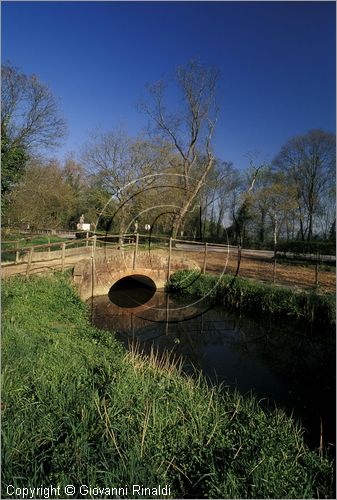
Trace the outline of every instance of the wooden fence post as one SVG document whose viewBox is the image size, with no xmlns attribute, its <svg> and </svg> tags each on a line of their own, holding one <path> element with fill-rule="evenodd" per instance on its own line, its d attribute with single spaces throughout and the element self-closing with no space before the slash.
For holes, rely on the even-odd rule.
<svg viewBox="0 0 337 500">
<path fill-rule="evenodd" d="M 123 258 L 125 246 L 124 248 L 125 238 L 123 235 L 119 235 L 118 238 L 118 247 L 116 247 L 120 250 L 120 254 L 122 258 Z"/>
<path fill-rule="evenodd" d="M 94 297 L 95 283 L 95 278 L 96 272 L 95 263 L 94 254 L 92 254 L 91 259 L 91 295 L 92 299 Z"/>
<path fill-rule="evenodd" d="M 170 294 L 166 293 L 166 323 L 165 334 L 168 335 L 169 333 L 169 295 Z"/>
<path fill-rule="evenodd" d="M 86 247 L 90 246 L 89 245 L 89 234 L 87 231 L 86 236 Z"/>
<path fill-rule="evenodd" d="M 315 267 L 315 286 L 318 286 L 319 284 L 319 262 L 318 258 L 316 258 Z"/>
<path fill-rule="evenodd" d="M 61 248 L 62 248 L 61 259 L 61 268 L 62 272 L 64 271 L 65 263 L 65 248 L 66 244 L 64 243 L 62 243 Z"/>
<path fill-rule="evenodd" d="M 169 280 L 171 268 L 171 263 L 172 245 L 172 237 L 170 237 L 169 242 L 169 251 L 168 262 L 167 277 L 167 281 Z"/>
<path fill-rule="evenodd" d="M 33 257 L 33 247 L 31 247 L 28 255 L 27 265 L 26 272 L 26 276 L 30 276 L 29 275 L 30 270 Z"/>
<path fill-rule="evenodd" d="M 97 236 L 95 235 L 93 236 L 92 245 L 92 250 L 91 254 L 92 258 L 95 258 L 96 248 L 96 244 Z"/>
<path fill-rule="evenodd" d="M 272 282 L 275 283 L 276 279 L 276 274 L 277 248 L 277 238 L 276 227 L 276 223 L 275 221 L 274 230 L 274 236 L 273 255 L 273 273 Z"/>
<path fill-rule="evenodd" d="M 207 261 L 207 254 L 208 246 L 207 242 L 205 242 L 204 259 L 203 268 L 202 272 L 204 275 L 206 271 Z"/>
<path fill-rule="evenodd" d="M 133 263 L 133 269 L 137 268 L 136 267 L 136 263 L 138 250 L 139 238 L 139 234 L 137 231 L 136 235 L 136 239 L 134 252 Z"/>
<path fill-rule="evenodd" d="M 16 243 L 16 252 L 15 263 L 18 263 L 19 261 L 19 240 L 17 240 Z"/>
</svg>

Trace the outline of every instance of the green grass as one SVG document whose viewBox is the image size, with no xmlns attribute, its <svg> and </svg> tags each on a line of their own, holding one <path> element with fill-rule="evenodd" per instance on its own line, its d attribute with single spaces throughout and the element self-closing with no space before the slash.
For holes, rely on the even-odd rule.
<svg viewBox="0 0 337 500">
<path fill-rule="evenodd" d="M 36 245 L 44 245 L 44 244 L 60 242 L 61 243 L 67 240 L 66 238 L 62 238 L 58 236 L 54 235 L 50 236 L 48 241 L 48 236 L 38 235 L 33 237 L 28 237 L 24 238 L 20 237 L 16 237 L 15 238 L 13 234 L 10 239 L 6 240 L 1 244 L 2 250 L 1 259 L 5 262 L 11 261 L 15 261 L 16 255 L 16 241 L 19 240 L 18 245 L 19 249 L 30 247 Z M 55 245 L 49 250 L 53 251 L 60 250 L 60 247 Z M 48 251 L 47 247 L 33 250 L 37 252 L 42 251 Z M 23 251 L 19 251 L 19 257 L 25 254 Z"/>
<path fill-rule="evenodd" d="M 19 240 L 19 248 L 36 245 L 45 244 L 56 242 L 66 241 L 66 238 L 60 237 L 56 235 L 50 235 L 49 237 L 45 235 L 41 235 L 22 237 L 22 235 L 12 235 L 8 238 L 4 238 L 6 246 L 10 246 L 15 248 L 15 241 Z"/>
<path fill-rule="evenodd" d="M 299 320 L 305 324 L 322 326 L 329 332 L 335 331 L 336 317 L 336 303 L 334 294 L 321 294 L 314 291 L 308 292 L 295 292 L 289 288 L 263 283 L 253 280 L 225 275 L 221 277 L 202 273 L 195 271 L 183 270 L 175 272 L 170 278 L 168 289 L 173 292 L 191 294 L 200 297 L 206 296 L 210 299 L 227 307 L 245 312 L 261 315 L 265 313 L 280 317 L 284 320 Z"/>
<path fill-rule="evenodd" d="M 11 278 L 3 281 L 2 402 L 2 497 L 6 498 L 6 485 L 25 486 L 60 485 L 61 489 L 67 484 L 117 487 L 135 484 L 151 486 L 171 484 L 171 498 L 333 498 L 333 467 L 329 460 L 308 449 L 304 443 L 301 429 L 281 411 L 269 412 L 262 410 L 255 398 L 208 387 L 201 376 L 191 379 L 182 374 L 179 363 L 172 363 L 167 357 L 161 359 L 154 353 L 148 359 L 134 351 L 126 352 L 110 333 L 99 330 L 90 325 L 86 308 L 70 285 L 68 275 L 56 274 L 50 277 Z"/>
</svg>

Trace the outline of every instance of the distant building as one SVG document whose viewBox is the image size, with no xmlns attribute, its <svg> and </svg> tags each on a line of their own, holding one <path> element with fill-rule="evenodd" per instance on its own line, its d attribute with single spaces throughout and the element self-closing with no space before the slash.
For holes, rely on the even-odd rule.
<svg viewBox="0 0 337 500">
<path fill-rule="evenodd" d="M 80 216 L 79 223 L 77 223 L 77 230 L 90 231 L 91 226 L 90 223 L 84 223 L 84 216 L 83 214 Z"/>
</svg>

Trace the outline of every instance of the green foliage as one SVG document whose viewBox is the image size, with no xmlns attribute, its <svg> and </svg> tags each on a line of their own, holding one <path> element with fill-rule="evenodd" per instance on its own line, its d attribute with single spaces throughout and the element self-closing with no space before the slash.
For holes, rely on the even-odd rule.
<svg viewBox="0 0 337 500">
<path fill-rule="evenodd" d="M 56 235 L 52 235 L 48 236 L 42 234 L 38 234 L 33 236 L 22 237 L 22 234 L 15 233 L 11 233 L 10 237 L 6 237 L 7 242 L 2 242 L 2 245 L 9 246 L 15 246 L 14 242 L 20 239 L 19 246 L 22 247 L 44 244 L 56 242 L 61 242 L 67 240 L 64 238 Z"/>
<path fill-rule="evenodd" d="M 1 142 L 1 183 L 2 205 L 2 213 L 4 213 L 8 206 L 8 195 L 15 184 L 19 181 L 22 174 L 23 173 L 28 156 L 24 148 L 19 145 L 16 146 L 10 145 L 5 133 L 2 133 Z"/>
<path fill-rule="evenodd" d="M 22 172 L 24 168 L 27 157 L 26 153 L 23 147 L 18 146 L 14 146 L 10 147 L 8 141 L 6 137 L 2 137 L 1 146 L 1 166 L 2 170 L 1 181 L 1 189 L 3 195 L 7 193 L 10 189 L 19 179 Z"/>
<path fill-rule="evenodd" d="M 4 494 L 7 483 L 17 486 L 44 486 L 73 484 L 77 487 L 82 484 L 119 486 L 137 484 L 151 485 L 170 484 L 172 498 L 321 498 L 333 496 L 332 464 L 304 445 L 301 430 L 281 411 L 267 412 L 262 410 L 254 397 L 230 393 L 223 389 L 209 388 L 201 377 L 192 380 L 168 363 L 164 366 L 133 352 L 127 354 L 111 333 L 98 330 L 89 324 L 86 307 L 80 300 L 64 275 L 56 274 L 49 278 L 14 278 L 4 281 L 3 287 L 2 400 L 3 406 L 2 429 L 2 482 Z"/>
<path fill-rule="evenodd" d="M 9 216 L 12 224 L 20 225 L 29 223 L 31 228 L 37 229 L 41 228 L 59 228 L 65 226 L 74 209 L 75 205 L 74 193 L 73 188 L 65 181 L 62 168 L 57 161 L 52 161 L 32 160 L 26 167 L 19 184 L 15 186 L 11 194 L 11 204 L 9 212 Z"/>
<path fill-rule="evenodd" d="M 251 280 L 224 275 L 220 278 L 217 276 L 204 274 L 194 271 L 183 270 L 175 273 L 171 276 L 168 286 L 169 290 L 174 292 L 194 294 L 199 297 L 206 296 L 228 307 L 245 312 L 260 314 L 265 313 L 276 315 L 291 319 L 299 319 L 307 323 L 323 325 L 329 330 L 335 330 L 336 304 L 334 295 L 328 294 L 323 295 L 315 292 L 294 292 L 288 288 L 265 284 Z"/>
<path fill-rule="evenodd" d="M 248 222 L 252 217 L 250 204 L 250 200 L 246 199 L 239 208 L 237 213 L 236 220 L 236 224 L 242 229 L 246 222 Z"/>
</svg>

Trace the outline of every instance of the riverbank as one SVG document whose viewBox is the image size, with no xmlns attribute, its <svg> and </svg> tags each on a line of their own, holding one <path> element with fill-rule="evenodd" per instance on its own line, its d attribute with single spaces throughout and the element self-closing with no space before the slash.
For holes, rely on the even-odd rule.
<svg viewBox="0 0 337 500">
<path fill-rule="evenodd" d="M 323 294 L 315 291 L 305 292 L 294 291 L 290 288 L 264 283 L 253 280 L 225 275 L 221 277 L 209 274 L 201 274 L 195 271 L 183 270 L 172 275 L 168 284 L 169 291 L 181 294 L 189 294 L 199 298 L 206 298 L 217 304 L 222 304 L 227 308 L 257 315 L 266 314 L 282 318 L 286 320 L 300 320 L 303 326 L 320 325 L 327 332 L 335 332 L 336 322 L 336 303 L 334 294 Z"/>
<path fill-rule="evenodd" d="M 92 327 L 89 322 L 87 308 L 80 300 L 65 275 L 57 274 L 51 277 L 11 278 L 3 282 L 3 330 L 2 353 L 3 378 L 2 457 L 2 498 L 8 498 L 7 487 L 41 486 L 60 485 L 60 498 L 64 498 L 64 486 L 72 484 L 79 495 L 81 485 L 103 488 L 128 488 L 120 496 L 130 498 L 163 498 L 163 488 L 169 484 L 168 498 L 334 498 L 332 463 L 304 445 L 301 430 L 282 411 L 268 412 L 262 410 L 255 398 L 208 388 L 202 378 L 192 379 L 183 375 L 178 364 L 173 365 L 168 359 L 158 360 L 154 353 L 149 360 L 134 352 L 126 352 L 110 333 Z M 155 491 L 138 492 L 132 493 L 133 485 L 142 485 Z M 91 498 L 89 493 L 77 498 Z M 112 497 L 107 490 L 105 498 Z"/>
</svg>

